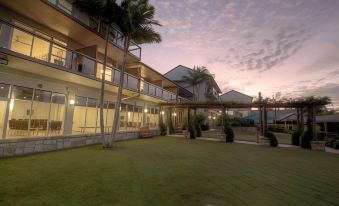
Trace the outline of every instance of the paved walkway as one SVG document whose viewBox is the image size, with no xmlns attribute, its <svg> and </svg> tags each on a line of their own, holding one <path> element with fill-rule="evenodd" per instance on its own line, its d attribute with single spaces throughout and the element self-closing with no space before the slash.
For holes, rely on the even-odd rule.
<svg viewBox="0 0 339 206">
<path fill-rule="evenodd" d="M 217 138 L 210 138 L 198 137 L 197 140 L 215 141 L 216 142 L 224 142 L 224 140 Z M 261 145 L 255 142 L 247 141 L 236 140 L 233 142 L 242 144 L 257 145 Z M 286 144 L 279 144 L 278 147 L 285 148 L 291 148 L 300 149 L 300 147 L 298 146 Z M 339 150 L 328 147 L 326 147 L 325 150 L 325 152 L 337 154 L 339 154 Z M 180 137 L 180 135 L 177 135 L 177 137 Z M 183 137 L 182 134 L 181 137 Z"/>
</svg>

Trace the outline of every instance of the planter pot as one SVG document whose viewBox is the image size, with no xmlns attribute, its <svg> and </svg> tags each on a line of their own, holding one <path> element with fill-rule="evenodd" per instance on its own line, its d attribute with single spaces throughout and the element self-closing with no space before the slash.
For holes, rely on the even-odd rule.
<svg viewBox="0 0 339 206">
<path fill-rule="evenodd" d="M 182 130 L 183 134 L 185 138 L 189 138 L 189 132 L 186 130 Z"/>
<path fill-rule="evenodd" d="M 311 141 L 311 146 L 312 150 L 325 151 L 325 141 Z"/>
<path fill-rule="evenodd" d="M 270 146 L 270 139 L 263 136 L 257 136 L 257 140 L 258 144 L 263 145 Z"/>
</svg>

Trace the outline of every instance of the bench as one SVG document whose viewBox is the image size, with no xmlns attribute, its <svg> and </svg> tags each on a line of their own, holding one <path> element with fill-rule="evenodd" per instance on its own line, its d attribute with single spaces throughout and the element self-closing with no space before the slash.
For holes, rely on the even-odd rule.
<svg viewBox="0 0 339 206">
<path fill-rule="evenodd" d="M 151 133 L 149 129 L 149 127 L 141 127 L 139 131 L 139 138 L 144 138 L 151 137 Z"/>
</svg>

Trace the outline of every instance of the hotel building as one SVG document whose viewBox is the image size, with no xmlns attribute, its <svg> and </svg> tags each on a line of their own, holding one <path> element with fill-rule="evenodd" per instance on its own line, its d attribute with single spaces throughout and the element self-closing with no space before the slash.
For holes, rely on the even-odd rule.
<svg viewBox="0 0 339 206">
<path fill-rule="evenodd" d="M 103 70 L 103 55 L 107 25 L 89 17 L 72 6 L 68 0 L 1 0 L 0 5 L 0 150 L 0 156 L 8 156 L 39 152 L 98 143 L 99 139 L 99 100 L 101 75 Z M 193 93 L 141 62 L 141 47 L 131 41 L 129 49 L 128 66 L 125 73 L 122 105 L 120 118 L 119 139 L 137 138 L 139 128 L 147 126 L 154 135 L 158 134 L 158 124 L 160 115 L 173 115 L 166 112 L 161 112 L 158 104 L 162 102 L 192 101 Z M 119 82 L 120 71 L 123 55 L 121 34 L 117 28 L 112 26 L 108 51 L 108 64 L 106 68 L 106 77 L 104 113 L 105 129 L 108 134 L 111 130 L 113 121 L 115 100 Z M 176 124 L 180 124 L 183 120 L 183 111 L 178 111 L 181 115 L 174 114 Z"/>
</svg>

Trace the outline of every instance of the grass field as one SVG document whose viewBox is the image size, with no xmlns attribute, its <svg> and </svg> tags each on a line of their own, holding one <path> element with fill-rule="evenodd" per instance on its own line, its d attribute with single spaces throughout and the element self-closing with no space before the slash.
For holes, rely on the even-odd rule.
<svg viewBox="0 0 339 206">
<path fill-rule="evenodd" d="M 170 137 L 148 139 L 120 142 L 111 150 L 104 150 L 99 146 L 89 147 L 0 160 L 0 205 L 8 206 L 13 205 L 83 205 L 160 206 L 255 205 L 339 205 L 339 156 L 334 154 L 290 148 L 274 148 L 262 146 L 193 140 Z"/>
<path fill-rule="evenodd" d="M 251 132 L 235 132 L 235 140 L 247 141 L 256 142 L 257 140 L 257 133 Z M 277 138 L 279 143 L 282 144 L 291 144 L 291 134 L 283 133 L 276 133 L 276 132 L 274 133 Z M 221 136 L 222 134 L 222 132 L 220 131 L 202 131 L 203 137 L 212 138 L 225 138 Z"/>
</svg>

